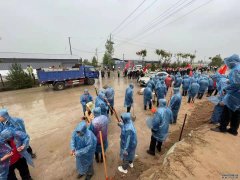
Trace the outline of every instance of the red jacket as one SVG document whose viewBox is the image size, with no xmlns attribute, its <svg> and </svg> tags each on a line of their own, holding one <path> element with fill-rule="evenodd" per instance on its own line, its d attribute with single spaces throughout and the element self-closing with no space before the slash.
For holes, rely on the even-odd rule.
<svg viewBox="0 0 240 180">
<path fill-rule="evenodd" d="M 172 82 L 172 78 L 168 76 L 165 80 L 165 83 L 167 87 L 171 87 Z"/>
<path fill-rule="evenodd" d="M 18 152 L 13 138 L 10 140 L 10 145 L 12 149 L 13 155 L 10 159 L 10 165 L 12 165 L 18 161 L 21 157 L 20 153 Z"/>
</svg>

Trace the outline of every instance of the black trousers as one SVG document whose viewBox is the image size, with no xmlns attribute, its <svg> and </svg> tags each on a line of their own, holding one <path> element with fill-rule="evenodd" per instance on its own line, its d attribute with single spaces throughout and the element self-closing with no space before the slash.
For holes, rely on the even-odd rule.
<svg viewBox="0 0 240 180">
<path fill-rule="evenodd" d="M 226 106 L 225 105 L 221 116 L 220 126 L 220 130 L 222 131 L 226 131 L 229 124 L 230 122 L 230 130 L 235 133 L 237 133 L 239 127 L 240 121 L 240 110 L 235 111 L 235 112 L 230 109 Z"/>
<path fill-rule="evenodd" d="M 29 180 L 33 179 L 31 178 L 27 163 L 25 158 L 20 158 L 17 162 L 10 166 L 9 169 L 8 180 L 17 180 L 17 178 L 14 170 L 17 169 L 18 169 L 19 172 L 22 179 L 23 180 Z"/>
<path fill-rule="evenodd" d="M 188 99 L 188 103 L 192 102 L 190 101 L 194 102 L 194 98 L 189 96 Z"/>
<path fill-rule="evenodd" d="M 183 90 L 182 92 L 182 96 L 187 96 L 187 90 Z"/>
<path fill-rule="evenodd" d="M 218 90 L 216 88 L 215 91 L 214 95 L 215 97 L 218 93 Z"/>
<path fill-rule="evenodd" d="M 202 99 L 204 93 L 198 93 L 198 94 L 197 98 L 200 99 Z"/>
<path fill-rule="evenodd" d="M 152 102 L 150 102 L 149 105 L 149 109 L 152 109 Z M 145 111 L 147 109 L 147 105 L 145 105 L 144 108 Z"/>
<path fill-rule="evenodd" d="M 215 89 L 212 89 L 208 90 L 208 96 L 211 96 L 214 90 Z"/>
<path fill-rule="evenodd" d="M 130 112 L 131 108 L 131 106 L 127 107 L 127 112 Z"/>
<path fill-rule="evenodd" d="M 158 141 L 157 140 L 152 134 L 151 139 L 150 146 L 149 147 L 149 151 L 153 153 L 154 155 L 155 153 L 155 149 L 156 147 L 159 152 L 161 152 L 161 150 L 162 142 Z"/>
<path fill-rule="evenodd" d="M 111 105 L 111 110 L 110 107 L 107 111 L 107 113 L 108 115 L 110 111 L 112 116 L 113 114 L 113 110 L 112 112 L 113 107 Z"/>
</svg>

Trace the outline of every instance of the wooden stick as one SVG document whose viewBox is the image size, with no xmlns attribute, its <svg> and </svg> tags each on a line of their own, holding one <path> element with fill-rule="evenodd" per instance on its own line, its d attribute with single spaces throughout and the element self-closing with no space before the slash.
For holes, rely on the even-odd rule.
<svg viewBox="0 0 240 180">
<path fill-rule="evenodd" d="M 121 121 L 118 116 L 116 111 L 115 108 L 112 108 L 108 100 L 105 98 L 105 100 L 107 104 L 110 109 L 114 114 L 118 122 L 122 122 Z"/>
<path fill-rule="evenodd" d="M 179 141 L 181 141 L 182 135 L 184 129 L 185 123 L 187 116 L 187 114 L 185 114 L 184 120 L 181 131 L 179 138 Z"/>
<path fill-rule="evenodd" d="M 105 157 L 104 148 L 102 136 L 102 132 L 100 131 L 99 130 L 100 138 L 102 153 L 102 155 L 104 164 L 104 168 L 106 180 L 108 180 L 108 176 L 107 171 L 106 161 Z"/>
</svg>

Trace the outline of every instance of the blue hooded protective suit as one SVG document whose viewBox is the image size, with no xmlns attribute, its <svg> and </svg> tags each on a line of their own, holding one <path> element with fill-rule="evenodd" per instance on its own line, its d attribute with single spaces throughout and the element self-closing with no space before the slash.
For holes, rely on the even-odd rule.
<svg viewBox="0 0 240 180">
<path fill-rule="evenodd" d="M 120 138 L 121 139 L 120 144 L 120 156 L 122 160 L 131 161 L 133 161 L 135 157 L 135 152 L 137 145 L 137 137 L 136 130 L 131 119 L 131 113 L 123 113 L 121 116 L 123 123 L 120 123 L 119 125 L 121 129 L 121 133 Z M 124 151 L 127 152 L 127 156 L 126 153 L 124 156 Z"/>
<path fill-rule="evenodd" d="M 159 107 L 154 115 L 153 119 L 152 120 L 152 133 L 153 137 L 157 139 L 157 141 L 162 142 L 167 139 L 169 127 L 169 123 L 172 122 L 173 117 L 170 109 L 166 107 L 166 100 L 164 99 L 160 99 L 159 102 Z"/>
<path fill-rule="evenodd" d="M 99 107 L 95 107 L 93 111 L 94 117 L 102 116 L 101 115 L 101 108 Z"/>
<path fill-rule="evenodd" d="M 165 86 L 164 81 L 159 81 L 161 82 L 157 84 L 156 88 L 155 92 L 156 90 L 156 94 L 158 99 L 163 99 L 166 95 L 167 91 L 166 84 Z"/>
<path fill-rule="evenodd" d="M 174 83 L 174 88 L 179 88 L 181 85 L 183 80 L 182 80 L 181 76 L 177 75 L 179 76 L 176 76 Z"/>
<path fill-rule="evenodd" d="M 148 103 L 149 105 L 152 99 L 152 93 L 151 86 L 149 83 L 148 85 L 144 90 L 143 96 L 144 94 L 143 98 L 144 96 L 144 106 L 147 106 Z"/>
<path fill-rule="evenodd" d="M 200 86 L 199 85 L 196 81 L 195 78 L 192 83 L 189 87 L 188 92 L 188 96 L 192 98 L 194 98 L 197 94 L 199 90 Z"/>
<path fill-rule="evenodd" d="M 5 118 L 6 123 L 2 123 L 2 129 L 4 129 L 10 127 L 16 130 L 22 131 L 26 133 L 25 125 L 23 120 L 19 118 L 15 118 L 10 116 L 7 110 L 8 109 L 1 109 L 0 112 L 0 116 Z"/>
<path fill-rule="evenodd" d="M 207 79 L 205 78 L 203 78 L 199 80 L 199 87 L 200 85 L 199 89 L 199 93 L 205 93 L 206 89 L 207 90 L 209 83 Z"/>
<path fill-rule="evenodd" d="M 108 137 L 107 139 L 108 131 L 108 124 L 109 122 L 107 117 L 103 115 L 101 115 L 96 117 L 92 120 L 92 121 L 90 125 L 89 129 L 93 132 L 97 139 L 97 143 L 96 150 L 95 152 L 100 153 L 102 152 L 101 147 L 100 135 L 99 131 L 103 132 L 102 133 L 102 135 L 104 147 L 105 152 L 108 146 Z M 99 111 L 97 114 L 99 114 L 101 110 L 99 108 L 95 108 L 94 112 Z"/>
<path fill-rule="evenodd" d="M 76 166 L 79 174 L 83 175 L 86 174 L 89 168 L 93 162 L 93 160 L 96 148 L 97 141 L 95 135 L 88 129 L 87 128 L 86 123 L 85 121 L 81 121 L 77 126 L 72 135 L 71 142 L 70 146 L 72 151 L 75 151 L 76 161 Z"/>
<path fill-rule="evenodd" d="M 155 84 L 152 77 L 150 77 L 150 79 L 147 84 L 147 87 L 150 83 L 151 85 L 151 90 L 154 90 L 155 86 Z M 150 87 L 150 86 L 149 85 L 149 87 Z"/>
<path fill-rule="evenodd" d="M 4 161 L 0 162 L 0 180 L 7 180 L 9 170 L 10 162 L 10 158 Z M 8 144 L 3 141 L 5 140 L 0 137 L 0 159 L 4 157 L 5 155 L 10 153 L 12 149 L 11 148 Z"/>
<path fill-rule="evenodd" d="M 84 93 L 80 98 L 80 102 L 82 105 L 83 110 L 84 114 L 86 110 L 86 104 L 89 102 L 93 101 L 93 99 L 91 95 L 89 93 L 87 89 L 86 90 L 85 88 Z"/>
<path fill-rule="evenodd" d="M 231 70 L 228 77 L 229 77 L 229 84 L 226 88 L 225 86 L 226 93 L 225 97 L 223 99 L 223 103 L 230 109 L 235 112 L 235 111 L 240 109 L 240 59 L 238 55 L 235 54 L 229 57 L 224 60 L 225 63 L 230 69 Z"/>
<path fill-rule="evenodd" d="M 21 131 L 13 129 L 14 128 L 5 128 L 0 134 L 0 139 L 3 139 L 5 142 L 13 138 L 14 138 L 14 140 L 16 147 L 17 148 L 23 145 L 24 147 L 23 151 L 20 152 L 21 156 L 25 158 L 28 164 L 34 167 L 34 166 L 31 155 L 27 152 L 27 149 L 29 145 L 29 136 L 25 133 Z"/>
<path fill-rule="evenodd" d="M 214 83 L 212 78 L 207 79 L 209 80 L 208 90 L 213 90 L 214 88 Z"/>
<path fill-rule="evenodd" d="M 106 98 L 105 94 L 103 92 L 99 92 L 99 93 L 96 99 L 95 103 L 95 107 L 100 107 L 101 109 L 101 115 L 104 115 L 108 117 L 108 112 L 107 114 L 108 108 L 108 106 L 105 100 Z"/>
<path fill-rule="evenodd" d="M 114 97 L 115 93 L 113 88 L 112 87 L 108 87 L 105 92 L 105 95 L 108 101 L 113 108 L 114 106 Z"/>
<path fill-rule="evenodd" d="M 133 101 L 133 88 L 134 88 L 133 84 L 130 84 L 128 88 L 126 89 L 125 96 L 124 107 L 130 107 L 132 105 Z"/>
<path fill-rule="evenodd" d="M 171 98 L 169 107 L 172 111 L 173 117 L 173 123 L 176 123 L 179 110 L 181 105 L 182 97 L 180 93 L 179 88 L 175 88 L 173 89 L 174 93 L 174 94 Z"/>
<path fill-rule="evenodd" d="M 187 91 L 189 87 L 191 82 L 190 81 L 190 77 L 189 79 L 188 75 L 184 75 L 184 78 L 182 82 L 182 87 L 184 91 Z"/>
</svg>

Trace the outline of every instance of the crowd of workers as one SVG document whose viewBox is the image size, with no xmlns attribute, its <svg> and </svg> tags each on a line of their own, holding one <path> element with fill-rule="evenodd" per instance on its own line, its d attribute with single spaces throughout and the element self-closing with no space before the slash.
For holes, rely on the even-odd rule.
<svg viewBox="0 0 240 180">
<path fill-rule="evenodd" d="M 149 146 L 147 153 L 154 156 L 156 150 L 161 152 L 162 144 L 167 138 L 170 124 L 176 124 L 182 100 L 182 96 L 188 96 L 187 103 L 194 103 L 195 98 L 202 99 L 203 95 L 207 92 L 207 97 L 217 95 L 217 102 L 211 118 L 211 123 L 221 125 L 211 130 L 219 132 L 228 132 L 233 135 L 237 135 L 240 121 L 240 60 L 238 55 L 234 55 L 224 60 L 230 71 L 228 76 L 217 73 L 211 75 L 195 72 L 193 76 L 183 75 L 179 72 L 174 75 L 171 74 L 166 77 L 155 76 L 150 78 L 143 93 L 143 109 L 147 111 L 147 108 L 152 109 L 153 116 L 148 119 L 148 125 L 152 133 Z M 108 147 L 108 125 L 110 121 L 109 115 L 116 113 L 114 106 L 114 100 L 115 92 L 113 88 L 106 84 L 104 87 L 97 92 L 97 96 L 94 103 L 93 98 L 86 89 L 80 99 L 82 106 L 84 116 L 73 132 L 70 144 L 71 150 L 71 155 L 76 158 L 76 166 L 78 173 L 78 179 L 85 175 L 87 179 L 91 179 L 94 172 L 93 167 L 94 156 L 97 163 L 103 163 L 105 158 L 105 153 Z M 17 168 L 22 179 L 32 179 L 27 164 L 34 166 L 32 160 L 35 156 L 29 144 L 29 137 L 25 129 L 24 120 L 17 118 L 12 118 L 6 109 L 0 109 L 0 116 L 0 179 L 17 179 L 14 170 Z M 128 173 L 128 168 L 133 168 L 133 164 L 137 143 L 137 134 L 130 111 L 133 104 L 134 85 L 130 84 L 125 93 L 124 107 L 126 107 L 126 113 L 121 113 L 121 119 L 118 119 L 118 124 L 121 129 L 120 142 L 120 157 L 123 163 L 117 169 L 123 173 Z M 165 98 L 169 90 L 173 85 L 173 93 L 168 104 Z M 153 110 L 154 103 L 155 95 L 157 99 L 157 109 Z M 230 129 L 227 128 L 230 122 Z M 179 92 L 182 87 L 182 93 Z"/>
</svg>

